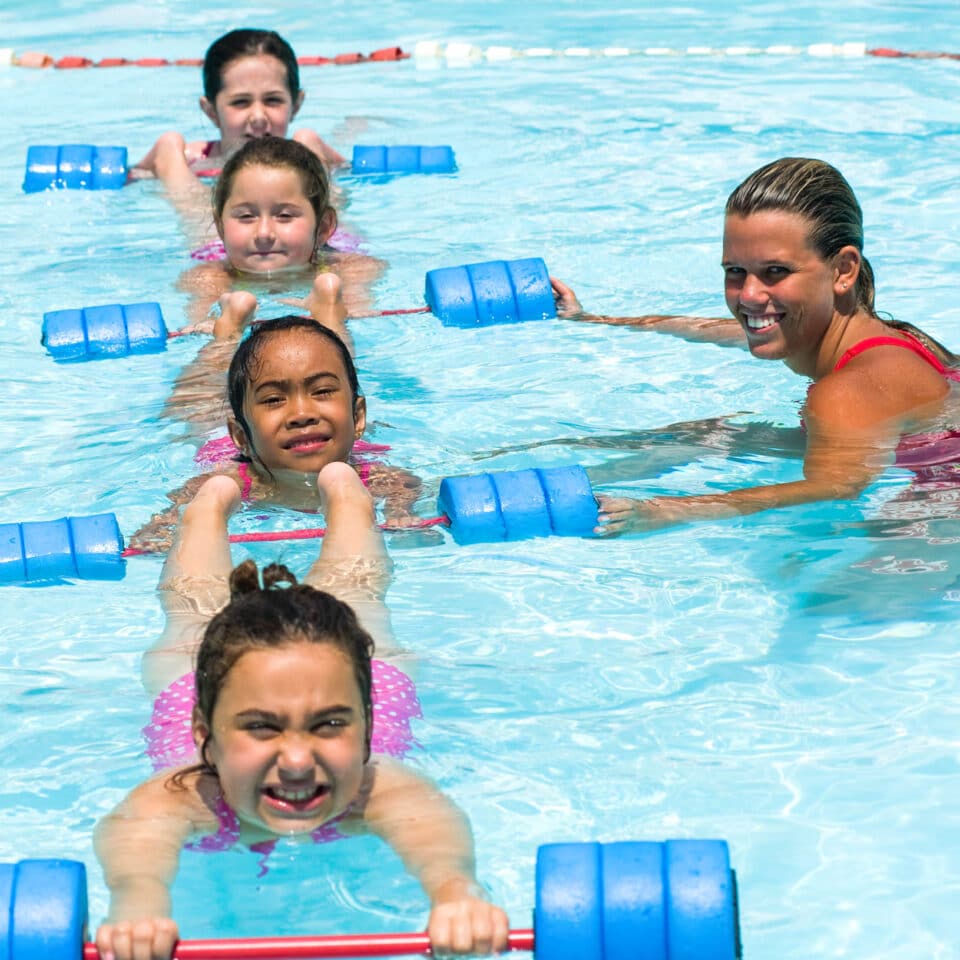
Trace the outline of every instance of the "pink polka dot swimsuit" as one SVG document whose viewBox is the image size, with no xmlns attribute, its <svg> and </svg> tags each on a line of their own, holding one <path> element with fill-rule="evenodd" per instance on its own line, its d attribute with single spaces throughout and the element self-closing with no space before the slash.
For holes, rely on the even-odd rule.
<svg viewBox="0 0 960 960">
<path fill-rule="evenodd" d="M 416 744 L 410 725 L 411 719 L 423 717 L 413 681 L 397 667 L 380 660 L 372 660 L 373 727 L 370 752 L 401 758 Z M 151 720 L 143 730 L 147 753 L 156 771 L 197 762 L 197 754 L 191 731 L 191 719 L 196 700 L 194 673 L 190 673 L 171 683 L 155 700 Z M 210 852 L 232 849 L 239 842 L 240 824 L 235 812 L 221 796 L 214 810 L 218 820 L 217 832 L 186 845 L 188 849 Z M 329 842 L 344 837 L 337 826 L 339 816 L 311 832 L 315 843 Z M 276 840 L 252 844 L 250 849 L 261 855 L 261 875 L 267 870 L 262 860 L 273 850 Z"/>
</svg>

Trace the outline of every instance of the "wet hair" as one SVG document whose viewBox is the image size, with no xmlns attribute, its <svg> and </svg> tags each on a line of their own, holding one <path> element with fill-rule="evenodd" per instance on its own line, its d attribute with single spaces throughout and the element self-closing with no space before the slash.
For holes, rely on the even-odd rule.
<svg viewBox="0 0 960 960">
<path fill-rule="evenodd" d="M 372 658 L 375 642 L 361 624 L 352 608 L 329 593 L 299 582 L 286 566 L 275 563 L 264 567 L 261 583 L 256 563 L 247 559 L 233 570 L 230 577 L 230 601 L 208 623 L 198 652 L 195 676 L 197 707 L 209 731 L 218 699 L 230 672 L 243 655 L 249 651 L 278 649 L 301 643 L 333 646 L 349 660 L 360 692 L 365 724 L 365 763 L 369 758 L 372 733 Z M 212 734 L 208 734 L 199 749 L 200 762 L 176 773 L 170 779 L 171 785 L 182 788 L 184 777 L 195 772 L 217 774 L 206 753 Z"/>
<path fill-rule="evenodd" d="M 329 177 L 322 162 L 316 154 L 298 141 L 268 135 L 248 141 L 227 159 L 213 189 L 212 202 L 215 223 L 220 224 L 237 175 L 246 167 L 255 166 L 292 170 L 299 175 L 303 192 L 313 208 L 318 226 L 326 213 L 331 210 Z"/>
<path fill-rule="evenodd" d="M 273 334 L 289 330 L 301 330 L 317 335 L 333 344 L 339 354 L 345 370 L 353 404 L 362 395 L 354 362 L 346 345 L 336 333 L 308 317 L 287 315 L 254 324 L 249 335 L 240 344 L 231 361 L 227 376 L 227 395 L 233 416 L 250 441 L 250 429 L 244 413 L 244 405 L 249 384 L 253 378 L 266 344 Z M 249 462 L 249 458 L 241 454 L 239 459 Z"/>
<path fill-rule="evenodd" d="M 212 105 L 223 84 L 223 72 L 228 65 L 239 59 L 251 56 L 266 55 L 273 56 L 285 66 L 287 78 L 287 88 L 294 103 L 300 91 L 298 61 L 290 44 L 274 31 L 255 29 L 235 29 L 222 36 L 211 44 L 205 55 L 202 70 L 204 95 Z"/>
<path fill-rule="evenodd" d="M 858 305 L 875 318 L 918 339 L 946 365 L 960 364 L 960 358 L 932 337 L 911 324 L 878 315 L 875 306 L 875 281 L 873 268 L 863 253 L 864 234 L 862 209 L 849 183 L 836 168 L 822 160 L 807 158 L 785 157 L 769 163 L 750 174 L 728 197 L 725 214 L 745 217 L 764 211 L 782 211 L 800 216 L 809 224 L 808 243 L 824 262 L 831 260 L 844 246 L 854 246 L 861 255 L 861 266 L 854 290 Z"/>
</svg>

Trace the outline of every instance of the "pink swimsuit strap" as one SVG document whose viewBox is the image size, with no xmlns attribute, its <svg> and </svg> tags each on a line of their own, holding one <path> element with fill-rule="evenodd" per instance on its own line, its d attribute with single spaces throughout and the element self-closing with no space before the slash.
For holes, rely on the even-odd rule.
<svg viewBox="0 0 960 960">
<path fill-rule="evenodd" d="M 360 251 L 362 246 L 362 240 L 357 236 L 338 227 L 328 239 L 326 245 L 329 251 L 340 253 L 355 253 Z M 217 238 L 209 241 L 191 251 L 190 255 L 192 259 L 204 262 L 216 262 L 226 260 L 226 250 L 221 240 Z M 220 171 L 202 170 L 197 172 L 197 176 L 216 176 Z"/>
<path fill-rule="evenodd" d="M 835 366 L 834 371 L 839 371 L 851 360 L 863 352 L 878 346 L 895 346 L 909 350 L 922 358 L 941 375 L 948 379 L 954 380 L 960 378 L 960 372 L 947 367 L 926 347 L 915 339 L 906 335 L 907 339 L 898 337 L 882 336 L 867 338 L 854 345 L 843 354 Z"/>
<path fill-rule="evenodd" d="M 237 467 L 238 473 L 242 481 L 241 492 L 241 498 L 243 502 L 250 502 L 253 479 L 248 466 L 247 462 L 239 462 Z"/>
</svg>

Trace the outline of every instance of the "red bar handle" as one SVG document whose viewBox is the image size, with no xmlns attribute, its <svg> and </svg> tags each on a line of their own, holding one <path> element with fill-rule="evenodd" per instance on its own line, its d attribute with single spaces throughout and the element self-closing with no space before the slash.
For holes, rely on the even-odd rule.
<svg viewBox="0 0 960 960">
<path fill-rule="evenodd" d="M 430 942 L 427 933 L 390 934 L 310 937 L 295 937 L 178 941 L 172 956 L 174 960 L 316 960 L 323 958 L 387 957 L 408 954 L 430 955 Z M 534 931 L 530 929 L 508 931 L 508 949 L 533 951 L 534 947 Z M 94 942 L 83 945 L 83 960 L 100 960 L 100 954 Z"/>
</svg>

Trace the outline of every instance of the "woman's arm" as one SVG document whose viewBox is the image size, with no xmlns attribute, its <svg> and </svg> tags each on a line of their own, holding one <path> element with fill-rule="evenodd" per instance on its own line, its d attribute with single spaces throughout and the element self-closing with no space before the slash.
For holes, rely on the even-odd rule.
<svg viewBox="0 0 960 960">
<path fill-rule="evenodd" d="M 557 279 L 550 277 L 554 292 L 558 316 L 585 322 L 634 327 L 671 335 L 693 342 L 704 342 L 724 346 L 746 347 L 746 340 L 739 323 L 734 318 L 708 318 L 692 316 L 660 315 L 645 315 L 633 317 L 615 317 L 585 313 L 582 308 L 573 290 Z"/>
<path fill-rule="evenodd" d="M 373 769 L 374 783 L 364 814 L 367 826 L 394 848 L 409 871 L 418 878 L 432 904 L 428 928 L 433 954 L 456 953 L 484 954 L 503 951 L 507 943 L 508 921 L 503 911 L 486 900 L 476 880 L 473 841 L 470 825 L 464 813 L 431 782 L 398 764 L 379 759 Z"/>
<path fill-rule="evenodd" d="M 100 821 L 94 834 L 94 845 L 110 895 L 109 915 L 97 932 L 96 941 L 102 957 L 113 957 L 117 960 L 131 960 L 135 957 L 163 960 L 171 955 L 178 933 L 176 925 L 170 917 L 171 905 L 170 888 L 176 876 L 181 848 L 195 828 L 190 809 L 190 794 L 166 789 L 166 773 L 139 786 L 111 813 Z"/>
<path fill-rule="evenodd" d="M 847 377 L 821 381 L 811 389 L 804 412 L 807 441 L 802 480 L 740 489 L 723 493 L 684 497 L 659 497 L 646 500 L 600 497 L 600 522 L 595 532 L 606 535 L 653 530 L 689 521 L 723 518 L 808 502 L 855 499 L 892 459 L 901 431 L 901 418 L 877 419 L 870 397 Z"/>
</svg>

